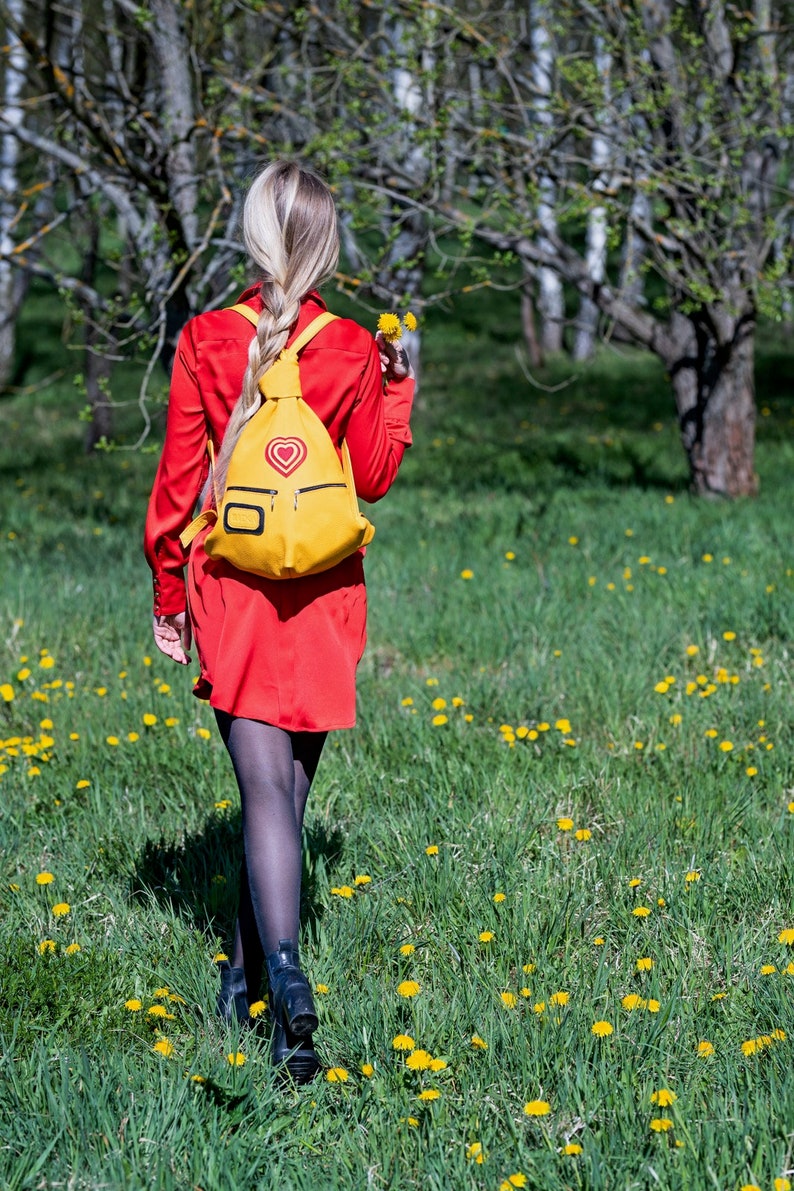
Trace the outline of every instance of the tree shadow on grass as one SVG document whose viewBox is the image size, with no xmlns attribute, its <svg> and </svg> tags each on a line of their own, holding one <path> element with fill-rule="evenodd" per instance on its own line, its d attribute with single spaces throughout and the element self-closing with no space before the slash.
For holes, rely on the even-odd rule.
<svg viewBox="0 0 794 1191">
<path fill-rule="evenodd" d="M 202 829 L 177 841 L 164 838 L 147 840 L 136 859 L 130 882 L 131 897 L 141 901 L 154 900 L 186 920 L 191 927 L 212 938 L 232 939 L 237 910 L 239 866 L 243 855 L 240 815 L 215 815 L 208 819 Z M 336 864 L 342 852 L 343 835 L 340 830 L 317 823 L 306 824 L 304 833 L 301 922 L 303 928 L 314 934 L 324 912 L 324 905 L 318 893 L 318 886 L 325 871 Z"/>
</svg>

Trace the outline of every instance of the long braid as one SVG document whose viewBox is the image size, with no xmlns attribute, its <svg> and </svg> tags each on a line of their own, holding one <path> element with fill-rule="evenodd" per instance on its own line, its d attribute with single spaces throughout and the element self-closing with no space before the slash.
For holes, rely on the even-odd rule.
<svg viewBox="0 0 794 1191">
<path fill-rule="evenodd" d="M 291 162 L 275 162 L 254 181 L 244 208 L 244 235 L 249 254 L 265 276 L 260 289 L 263 305 L 255 335 L 251 341 L 241 394 L 231 414 L 216 465 L 215 486 L 218 494 L 224 491 L 230 457 L 242 430 L 261 405 L 259 382 L 283 349 L 300 312 L 301 298 L 328 278 L 336 267 L 339 248 L 335 209 L 329 189 L 315 174 Z"/>
</svg>

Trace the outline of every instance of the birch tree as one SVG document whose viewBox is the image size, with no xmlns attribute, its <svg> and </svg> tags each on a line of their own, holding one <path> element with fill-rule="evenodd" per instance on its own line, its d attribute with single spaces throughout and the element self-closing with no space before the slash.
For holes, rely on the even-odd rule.
<svg viewBox="0 0 794 1191">
<path fill-rule="evenodd" d="M 24 121 L 24 109 L 20 101 L 25 79 L 25 55 L 23 46 L 15 30 L 22 20 L 23 0 L 9 0 L 10 19 L 5 26 L 4 68 L 2 73 L 3 93 L 2 107 L 4 131 L 0 133 L 0 388 L 7 384 L 13 372 L 15 351 L 16 293 L 19 276 L 11 261 L 15 246 L 14 230 L 17 225 L 17 196 L 22 188 L 18 177 L 19 142 L 16 132 Z"/>
</svg>

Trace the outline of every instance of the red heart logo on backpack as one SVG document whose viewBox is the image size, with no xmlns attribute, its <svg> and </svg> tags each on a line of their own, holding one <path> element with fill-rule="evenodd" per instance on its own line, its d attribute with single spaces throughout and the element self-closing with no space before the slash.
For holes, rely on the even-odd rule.
<svg viewBox="0 0 794 1191">
<path fill-rule="evenodd" d="M 305 442 L 298 438 L 277 437 L 270 440 L 265 451 L 265 458 L 272 468 L 286 478 L 295 471 L 304 461 L 307 455 L 307 448 Z"/>
</svg>

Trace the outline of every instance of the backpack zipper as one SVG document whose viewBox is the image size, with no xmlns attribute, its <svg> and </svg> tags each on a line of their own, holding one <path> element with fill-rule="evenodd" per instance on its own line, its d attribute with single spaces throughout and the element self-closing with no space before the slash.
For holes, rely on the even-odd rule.
<svg viewBox="0 0 794 1191">
<path fill-rule="evenodd" d="M 274 509 L 275 499 L 279 490 L 266 488 L 262 488 L 247 486 L 235 485 L 231 485 L 227 487 L 226 491 L 234 491 L 249 492 L 270 495 L 271 499 L 271 513 Z"/>
<path fill-rule="evenodd" d="M 297 510 L 298 504 L 298 497 L 300 494 L 328 488 L 346 488 L 347 484 L 343 482 L 335 482 L 331 483 L 319 484 L 305 487 L 294 490 L 294 510 Z"/>
</svg>

